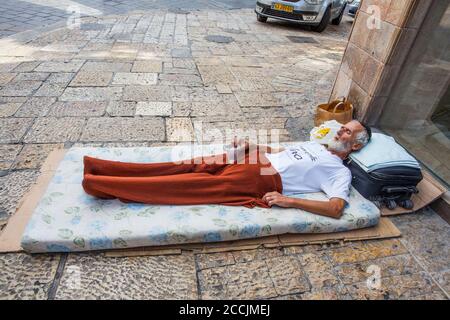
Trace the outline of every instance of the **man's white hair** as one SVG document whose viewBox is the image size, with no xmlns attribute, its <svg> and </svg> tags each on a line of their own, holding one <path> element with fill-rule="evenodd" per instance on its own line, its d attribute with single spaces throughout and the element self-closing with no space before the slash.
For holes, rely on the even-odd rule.
<svg viewBox="0 0 450 320">
<path fill-rule="evenodd" d="M 362 131 L 361 131 L 356 135 L 355 142 L 361 144 L 363 148 L 364 147 L 369 143 L 369 135 L 366 129 L 364 127 Z"/>
</svg>

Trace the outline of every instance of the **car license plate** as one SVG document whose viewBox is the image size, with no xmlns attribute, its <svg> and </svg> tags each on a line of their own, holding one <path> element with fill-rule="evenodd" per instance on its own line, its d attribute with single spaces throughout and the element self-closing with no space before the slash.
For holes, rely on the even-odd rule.
<svg viewBox="0 0 450 320">
<path fill-rule="evenodd" d="M 295 9 L 291 6 L 286 5 L 278 3 L 276 3 L 273 5 L 273 9 L 280 11 L 288 12 L 289 13 L 293 13 L 293 9 Z"/>
<path fill-rule="evenodd" d="M 308 21 L 314 21 L 316 18 L 316 16 L 311 16 L 303 15 L 303 20 Z"/>
</svg>

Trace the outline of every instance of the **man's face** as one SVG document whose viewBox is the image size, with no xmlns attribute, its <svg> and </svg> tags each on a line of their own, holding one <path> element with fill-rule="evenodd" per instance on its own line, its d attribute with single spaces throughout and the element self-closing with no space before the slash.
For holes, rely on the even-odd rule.
<svg viewBox="0 0 450 320">
<path fill-rule="evenodd" d="M 339 146 L 340 151 L 349 151 L 347 152 L 359 150 L 361 147 L 360 143 L 355 143 L 357 134 L 365 129 L 358 121 L 354 120 L 342 126 L 340 130 L 339 130 L 334 138 L 334 143 L 332 143 L 332 147 L 335 146 Z"/>
</svg>

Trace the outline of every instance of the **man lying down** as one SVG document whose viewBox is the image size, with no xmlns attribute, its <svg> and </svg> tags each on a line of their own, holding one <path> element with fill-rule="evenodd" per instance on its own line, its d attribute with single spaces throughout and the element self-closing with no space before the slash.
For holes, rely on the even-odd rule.
<svg viewBox="0 0 450 320">
<path fill-rule="evenodd" d="M 84 156 L 84 177 L 82 185 L 87 194 L 104 199 L 118 199 L 124 202 L 136 202 L 150 204 L 175 205 L 189 205 L 216 204 L 234 206 L 244 206 L 250 208 L 257 206 L 267 208 L 274 206 L 286 208 L 297 208 L 324 216 L 339 219 L 348 200 L 351 181 L 351 172 L 342 164 L 350 153 L 361 149 L 370 141 L 371 133 L 369 128 L 355 120 L 343 125 L 330 144 L 326 147 L 314 142 L 306 142 L 286 148 L 274 149 L 267 146 L 254 145 L 242 140 L 235 140 L 233 144 L 244 151 L 231 158 L 228 153 L 190 159 L 179 162 L 151 163 L 131 163 L 98 159 L 88 156 Z M 294 194 L 318 192 L 323 191 L 328 197 L 330 201 L 317 201 L 288 197 Z"/>
</svg>

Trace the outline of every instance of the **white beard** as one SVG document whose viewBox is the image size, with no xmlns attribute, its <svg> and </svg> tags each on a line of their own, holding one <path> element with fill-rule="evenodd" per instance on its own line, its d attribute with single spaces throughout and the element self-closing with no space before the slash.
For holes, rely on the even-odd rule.
<svg viewBox="0 0 450 320">
<path fill-rule="evenodd" d="M 350 145 L 349 143 L 345 143 L 341 141 L 333 139 L 329 142 L 328 146 L 328 150 L 340 153 L 345 152 L 349 150 Z"/>
</svg>

